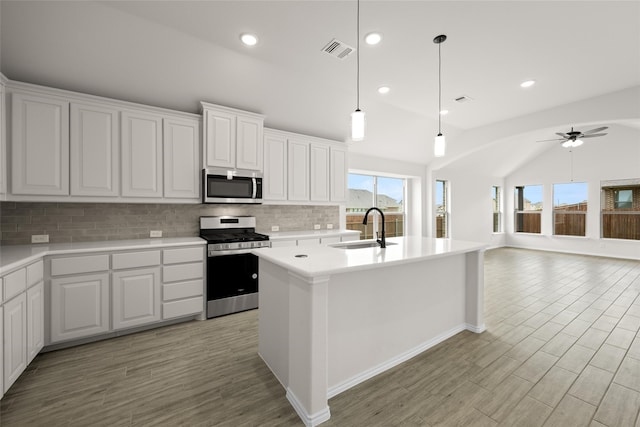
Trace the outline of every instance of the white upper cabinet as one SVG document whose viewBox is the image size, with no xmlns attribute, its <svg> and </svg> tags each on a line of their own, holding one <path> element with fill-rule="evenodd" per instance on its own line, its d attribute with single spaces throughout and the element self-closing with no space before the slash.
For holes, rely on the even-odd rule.
<svg viewBox="0 0 640 427">
<path fill-rule="evenodd" d="M 236 168 L 263 171 L 263 119 L 261 118 L 238 116 L 236 120 Z"/>
<path fill-rule="evenodd" d="M 119 133 L 118 110 L 95 105 L 72 103 L 71 108 L 70 150 L 71 162 L 70 174 L 71 182 L 71 195 L 90 196 L 119 196 Z"/>
<path fill-rule="evenodd" d="M 330 200 L 334 202 L 345 202 L 347 199 L 347 176 L 348 172 L 347 155 L 347 150 L 344 148 L 332 147 L 330 149 Z"/>
<path fill-rule="evenodd" d="M 263 200 L 287 200 L 287 138 L 283 135 L 265 130 L 264 135 L 264 164 L 263 187 Z"/>
<path fill-rule="evenodd" d="M 158 115 L 129 111 L 122 111 L 122 197 L 148 197 L 161 198 L 163 194 L 162 184 L 163 180 L 162 153 L 163 146 L 162 129 L 162 117 Z"/>
<path fill-rule="evenodd" d="M 11 193 L 16 194 L 47 195 L 69 195 L 69 102 L 57 98 L 13 92 L 12 97 L 12 170 Z"/>
<path fill-rule="evenodd" d="M 310 197 L 311 201 L 329 201 L 330 176 L 329 157 L 329 146 L 316 144 L 310 144 Z"/>
<path fill-rule="evenodd" d="M 288 139 L 288 200 L 299 201 L 309 201 L 309 142 L 295 139 Z"/>
<path fill-rule="evenodd" d="M 200 199 L 200 121 L 195 119 L 164 118 L 164 196 L 171 198 L 181 198 Z"/>
<path fill-rule="evenodd" d="M 217 167 L 256 170 L 262 171 L 263 161 L 263 130 L 264 116 L 239 110 L 202 102 L 203 116 L 203 168 L 213 168 Z"/>
</svg>

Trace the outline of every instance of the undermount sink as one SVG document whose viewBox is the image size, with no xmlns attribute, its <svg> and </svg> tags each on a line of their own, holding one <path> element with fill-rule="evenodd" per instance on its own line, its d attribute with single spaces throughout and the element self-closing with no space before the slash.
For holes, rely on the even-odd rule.
<svg viewBox="0 0 640 427">
<path fill-rule="evenodd" d="M 332 247 L 340 249 L 360 249 L 365 248 L 380 247 L 380 244 L 375 241 L 366 241 L 364 242 L 353 242 L 338 244 L 331 245 Z M 386 246 L 396 245 L 398 243 L 392 242 L 386 242 Z"/>
</svg>

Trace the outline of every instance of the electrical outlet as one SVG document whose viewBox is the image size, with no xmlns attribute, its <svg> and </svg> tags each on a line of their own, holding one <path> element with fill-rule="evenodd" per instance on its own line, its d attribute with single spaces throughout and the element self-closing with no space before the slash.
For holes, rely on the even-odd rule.
<svg viewBox="0 0 640 427">
<path fill-rule="evenodd" d="M 157 238 L 162 237 L 162 230 L 151 230 L 150 233 L 150 237 L 153 238 Z"/>
<path fill-rule="evenodd" d="M 326 225 L 326 228 L 329 229 L 333 229 L 333 224 L 330 223 Z"/>
<path fill-rule="evenodd" d="M 321 229 L 321 225 L 319 224 L 315 224 L 314 227 L 315 230 L 319 230 Z"/>
<path fill-rule="evenodd" d="M 49 236 L 48 234 L 44 234 L 42 235 L 32 235 L 31 238 L 31 242 L 34 243 L 48 243 L 49 241 Z"/>
<path fill-rule="evenodd" d="M 277 225 L 272 225 L 271 227 L 271 231 L 275 232 L 279 231 L 279 226 Z"/>
</svg>

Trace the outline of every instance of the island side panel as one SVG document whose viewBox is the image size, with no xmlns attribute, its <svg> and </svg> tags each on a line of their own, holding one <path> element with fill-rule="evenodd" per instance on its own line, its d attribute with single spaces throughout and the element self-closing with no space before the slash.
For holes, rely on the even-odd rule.
<svg viewBox="0 0 640 427">
<path fill-rule="evenodd" d="M 333 275 L 329 284 L 329 397 L 333 396 L 406 360 L 465 329 L 466 321 L 465 294 L 466 290 L 465 253 L 429 260 L 425 260 L 394 266 Z"/>
<path fill-rule="evenodd" d="M 259 264 L 259 305 L 258 316 L 259 320 L 258 331 L 259 346 L 258 351 L 260 356 L 283 386 L 287 388 L 289 380 L 289 275 L 287 270 L 260 257 Z"/>
<path fill-rule="evenodd" d="M 485 331 L 484 316 L 484 250 L 480 250 L 467 253 L 466 256 L 466 317 L 467 329 L 473 332 L 478 333 Z"/>
</svg>

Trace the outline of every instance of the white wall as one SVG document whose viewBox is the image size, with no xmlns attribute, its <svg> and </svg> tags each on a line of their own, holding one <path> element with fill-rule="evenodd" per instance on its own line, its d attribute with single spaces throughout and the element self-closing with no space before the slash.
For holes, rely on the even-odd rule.
<svg viewBox="0 0 640 427">
<path fill-rule="evenodd" d="M 353 152 L 350 148 L 349 155 L 348 168 L 350 172 L 355 172 L 386 175 L 388 176 L 407 177 L 407 198 L 405 207 L 407 212 L 407 222 L 405 225 L 405 235 L 425 235 L 426 231 L 429 227 L 424 214 L 427 210 L 426 201 L 428 200 L 425 194 L 426 186 L 425 187 L 427 169 L 425 165 L 375 157 L 365 155 Z M 341 211 L 342 218 L 346 216 L 344 210 Z M 358 143 L 363 144 L 366 142 Z"/>
<path fill-rule="evenodd" d="M 552 211 L 553 201 L 552 187 L 554 183 L 567 183 L 571 181 L 571 152 L 559 146 L 554 146 L 505 178 L 505 213 L 507 237 L 506 242 L 508 246 L 605 256 L 640 259 L 640 241 L 600 238 L 600 182 L 606 180 L 640 178 L 640 130 L 620 125 L 613 125 L 607 130 L 608 136 L 585 140 L 583 145 L 573 150 L 573 182 L 588 182 L 588 208 L 585 237 L 563 236 L 554 236 Z M 541 235 L 522 233 L 514 233 L 514 186 L 544 184 Z"/>
</svg>

